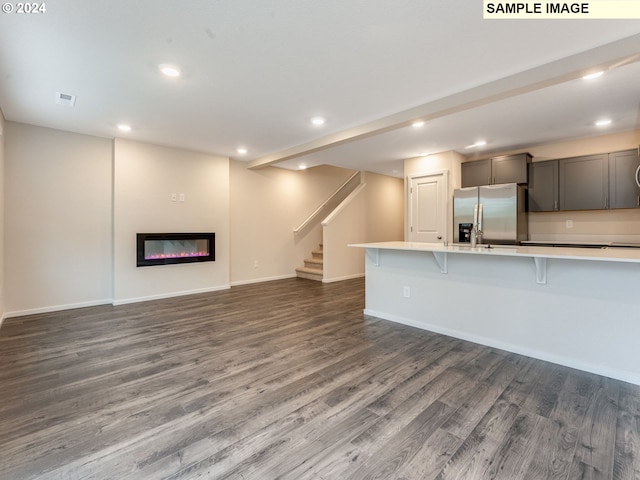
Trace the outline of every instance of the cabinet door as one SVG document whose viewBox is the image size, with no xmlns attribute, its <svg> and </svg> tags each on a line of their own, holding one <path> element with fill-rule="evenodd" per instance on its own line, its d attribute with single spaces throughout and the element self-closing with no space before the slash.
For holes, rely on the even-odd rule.
<svg viewBox="0 0 640 480">
<path fill-rule="evenodd" d="M 529 211 L 533 212 L 554 211 L 558 210 L 558 160 L 535 162 L 529 164 L 529 174 L 528 199 Z"/>
<path fill-rule="evenodd" d="M 559 200 L 560 210 L 591 210 L 608 208 L 608 154 L 600 154 L 559 160 Z"/>
<path fill-rule="evenodd" d="M 485 160 L 475 161 L 463 163 L 461 166 L 461 183 L 463 188 L 490 184 L 491 180 L 491 159 L 487 159 Z"/>
<path fill-rule="evenodd" d="M 640 187 L 637 185 L 635 177 L 636 171 L 640 165 L 640 157 L 637 149 L 609 153 L 609 184 L 610 208 L 636 208 L 640 207 Z"/>
<path fill-rule="evenodd" d="M 531 156 L 526 153 L 521 154 L 496 157 L 492 159 L 491 171 L 492 175 L 492 184 L 516 183 L 523 184 L 528 183 L 528 165 L 531 160 Z"/>
</svg>

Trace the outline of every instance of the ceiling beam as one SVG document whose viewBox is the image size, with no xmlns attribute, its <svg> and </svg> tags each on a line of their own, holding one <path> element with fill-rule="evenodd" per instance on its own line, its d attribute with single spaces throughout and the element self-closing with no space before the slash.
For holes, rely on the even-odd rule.
<svg viewBox="0 0 640 480">
<path fill-rule="evenodd" d="M 427 121 L 484 105 L 572 80 L 598 70 L 608 70 L 628 64 L 640 61 L 640 33 L 626 38 L 555 61 L 424 104 L 365 124 L 319 138 L 312 141 L 257 158 L 248 162 L 248 168 L 257 169 L 375 135 L 410 126 L 416 120 Z"/>
</svg>

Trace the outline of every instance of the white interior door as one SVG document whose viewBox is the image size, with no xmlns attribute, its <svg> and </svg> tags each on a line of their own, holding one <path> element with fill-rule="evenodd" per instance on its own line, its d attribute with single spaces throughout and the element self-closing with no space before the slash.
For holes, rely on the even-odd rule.
<svg viewBox="0 0 640 480">
<path fill-rule="evenodd" d="M 441 173 L 409 177 L 410 212 L 409 241 L 416 242 L 422 242 L 437 243 L 446 241 L 446 214 L 447 210 L 446 199 L 446 173 Z"/>
</svg>

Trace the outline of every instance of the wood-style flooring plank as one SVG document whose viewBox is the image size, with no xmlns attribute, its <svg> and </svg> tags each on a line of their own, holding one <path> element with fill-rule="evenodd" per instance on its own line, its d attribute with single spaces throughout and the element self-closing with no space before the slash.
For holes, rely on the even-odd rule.
<svg viewBox="0 0 640 480">
<path fill-rule="evenodd" d="M 4 320 L 0 333 L 0 478 L 9 480 L 142 479 L 342 480 L 369 479 L 409 480 L 450 479 L 567 480 L 577 478 L 640 480 L 640 387 L 364 315 L 364 279 L 327 284 L 297 278 L 231 288 L 224 291 L 118 306 L 100 306 Z"/>
<path fill-rule="evenodd" d="M 636 389 L 627 384 L 622 384 L 620 388 L 618 407 L 618 417 L 616 435 L 614 466 L 614 478 L 629 478 L 640 479 L 640 398 L 637 394 Z"/>
</svg>

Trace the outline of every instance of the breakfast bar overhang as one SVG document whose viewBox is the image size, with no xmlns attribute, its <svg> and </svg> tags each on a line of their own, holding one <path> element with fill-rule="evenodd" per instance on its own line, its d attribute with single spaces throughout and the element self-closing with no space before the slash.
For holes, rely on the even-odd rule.
<svg viewBox="0 0 640 480">
<path fill-rule="evenodd" d="M 609 248 L 599 249 L 548 247 L 494 246 L 481 245 L 477 247 L 409 242 L 386 242 L 350 245 L 365 249 L 366 293 L 365 314 L 544 360 L 640 385 L 640 249 Z"/>
</svg>

